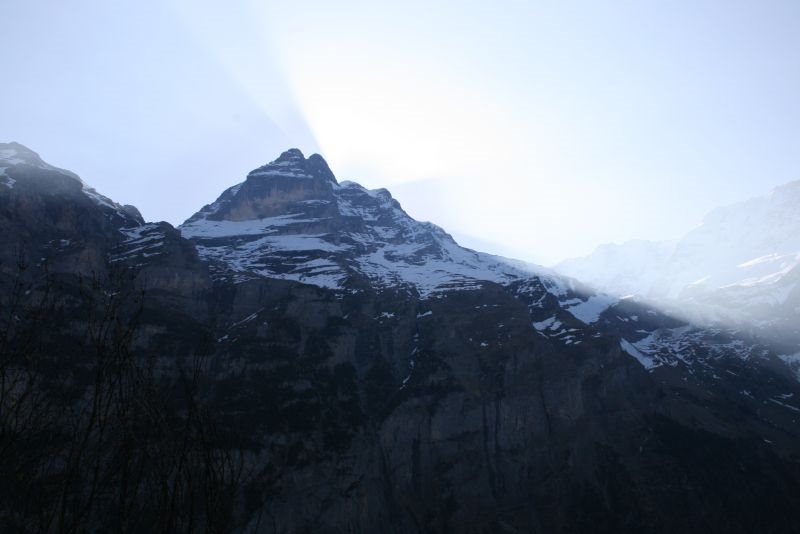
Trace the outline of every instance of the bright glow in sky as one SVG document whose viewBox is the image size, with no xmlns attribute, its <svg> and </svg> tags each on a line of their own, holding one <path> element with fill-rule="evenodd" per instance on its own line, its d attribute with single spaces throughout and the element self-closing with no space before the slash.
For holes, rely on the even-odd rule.
<svg viewBox="0 0 800 534">
<path fill-rule="evenodd" d="M 412 216 L 440 224 L 466 246 L 547 264 L 590 251 L 602 242 L 676 237 L 693 228 L 712 207 L 764 193 L 780 183 L 800 178 L 800 3 L 788 0 L 743 1 L 609 2 L 380 2 L 147 0 L 127 3 L 81 0 L 4 0 L 5 52 L 0 63 L 2 113 L 0 140 L 22 142 L 54 164 L 70 169 L 117 202 L 136 204 L 146 217 L 178 224 L 248 172 L 291 146 L 323 154 L 340 180 L 355 180 L 368 187 L 387 187 Z"/>
</svg>

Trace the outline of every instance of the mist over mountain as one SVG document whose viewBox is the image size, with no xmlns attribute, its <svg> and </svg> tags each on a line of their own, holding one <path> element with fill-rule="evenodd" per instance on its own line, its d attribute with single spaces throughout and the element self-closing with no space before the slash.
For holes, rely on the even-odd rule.
<svg viewBox="0 0 800 534">
<path fill-rule="evenodd" d="M 177 228 L 165 222 L 145 222 L 137 210 L 103 196 L 71 172 L 50 165 L 25 146 L 0 143 L 0 474 L 0 526 L 7 531 L 433 532 L 800 532 L 800 391 L 797 324 L 798 186 L 791 183 L 760 199 L 716 211 L 698 229 L 674 243 L 638 243 L 603 248 L 587 258 L 563 263 L 559 272 L 463 248 L 442 227 L 412 219 L 388 191 L 339 181 L 322 157 L 290 149 L 225 190 Z"/>
<path fill-rule="evenodd" d="M 713 291 L 724 287 L 757 285 L 775 281 L 775 276 L 793 267 L 800 247 L 800 213 L 796 210 L 800 197 L 800 181 L 794 181 L 777 188 L 765 196 L 716 209 L 707 215 L 700 226 L 679 239 L 665 242 L 634 241 L 618 245 L 603 245 L 587 257 L 571 259 L 560 263 L 556 269 L 569 275 L 578 276 L 604 290 L 619 294 L 635 293 L 652 297 L 677 298 L 695 291 Z"/>
<path fill-rule="evenodd" d="M 618 295 L 633 295 L 703 322 L 759 330 L 768 338 L 785 337 L 792 353 L 797 350 L 800 297 L 798 290 L 800 251 L 800 180 L 776 188 L 767 195 L 716 209 L 707 215 L 702 224 L 681 238 L 671 242 L 631 242 L 620 245 L 603 245 L 589 256 L 564 261 L 554 268 L 559 272 L 578 278 L 602 291 Z"/>
</svg>

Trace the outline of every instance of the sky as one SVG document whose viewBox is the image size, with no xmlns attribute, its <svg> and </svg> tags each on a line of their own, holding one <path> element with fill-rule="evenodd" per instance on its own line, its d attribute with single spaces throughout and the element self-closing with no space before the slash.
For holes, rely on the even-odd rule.
<svg viewBox="0 0 800 534">
<path fill-rule="evenodd" d="M 340 181 L 353 180 L 369 188 L 387 187 L 411 216 L 439 224 L 466 246 L 547 265 L 591 252 L 600 243 L 676 238 L 699 224 L 709 209 L 762 194 L 800 174 L 800 2 L 769 0 L 437 2 L 315 1 L 101 0 L 1 0 L 4 32 L 0 66 L 0 142 L 17 141 L 38 152 L 47 162 L 74 171 L 97 190 L 119 202 L 138 206 L 147 220 L 166 220 L 176 225 L 289 147 L 323 155 Z"/>
</svg>

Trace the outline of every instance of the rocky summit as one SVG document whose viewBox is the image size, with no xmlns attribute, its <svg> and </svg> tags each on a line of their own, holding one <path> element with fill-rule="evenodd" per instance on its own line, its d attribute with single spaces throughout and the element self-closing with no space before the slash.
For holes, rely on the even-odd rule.
<svg viewBox="0 0 800 534">
<path fill-rule="evenodd" d="M 298 149 L 291 149 L 271 163 L 252 171 L 244 182 L 227 189 L 217 200 L 194 215 L 180 227 L 181 234 L 195 243 L 201 256 L 214 264 L 215 278 L 241 280 L 254 276 L 293 280 L 331 289 L 366 287 L 405 287 L 419 295 L 461 288 L 479 288 L 484 281 L 505 283 L 527 275 L 499 258 L 459 247 L 450 235 L 435 225 L 416 221 L 407 215 L 386 189 L 368 190 L 353 182 L 338 183 L 322 157 L 316 154 L 306 159 Z"/>
<path fill-rule="evenodd" d="M 800 383 L 780 341 L 751 330 L 697 322 L 644 300 L 607 295 L 555 272 L 460 247 L 442 228 L 410 218 L 389 192 L 338 181 L 322 157 L 289 150 L 227 190 L 180 226 L 144 222 L 136 210 L 100 195 L 71 173 L 46 164 L 30 150 L 14 143 L 0 146 L 0 295 L 2 299 L 0 389 L 0 525 L 7 531 L 423 532 L 799 532 L 800 524 Z"/>
</svg>

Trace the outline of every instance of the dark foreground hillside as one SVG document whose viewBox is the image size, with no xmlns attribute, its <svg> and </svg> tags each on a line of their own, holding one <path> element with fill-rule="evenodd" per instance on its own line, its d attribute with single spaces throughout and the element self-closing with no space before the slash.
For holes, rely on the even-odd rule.
<svg viewBox="0 0 800 534">
<path fill-rule="evenodd" d="M 459 248 L 441 228 L 409 218 L 388 193 L 337 182 L 321 157 L 290 151 L 224 193 L 178 230 L 166 223 L 145 223 L 134 208 L 114 203 L 18 144 L 1 145 L 0 232 L 0 530 L 11 532 L 535 532 L 800 532 L 800 385 L 764 340 L 698 329 L 636 303 L 607 301 L 576 283 L 545 272 L 526 272 L 492 257 Z M 646 356 L 631 347 L 632 342 L 668 328 L 683 332 L 682 344 Z"/>
</svg>

